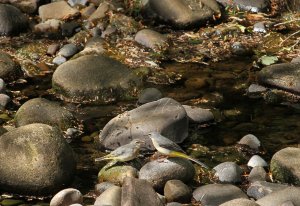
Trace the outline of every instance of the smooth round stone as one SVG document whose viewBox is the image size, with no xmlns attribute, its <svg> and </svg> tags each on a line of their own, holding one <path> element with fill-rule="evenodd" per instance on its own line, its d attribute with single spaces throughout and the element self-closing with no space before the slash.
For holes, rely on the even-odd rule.
<svg viewBox="0 0 300 206">
<path fill-rule="evenodd" d="M 57 65 L 60 65 L 66 62 L 68 60 L 64 57 L 62 56 L 58 56 L 54 58 L 52 62 Z"/>
<path fill-rule="evenodd" d="M 268 163 L 258 155 L 253 155 L 250 159 L 247 164 L 248 166 L 253 168 L 258 166 L 261 167 L 268 167 Z"/>
<path fill-rule="evenodd" d="M 63 107 L 60 106 L 58 102 L 52 102 L 46 99 L 42 98 L 34 98 L 24 103 L 18 110 L 15 116 L 15 120 L 17 127 L 22 126 L 34 123 L 41 123 L 59 127 L 62 130 L 66 130 L 71 127 L 75 126 L 75 118 L 72 113 L 67 110 Z"/>
<path fill-rule="evenodd" d="M 281 182 L 286 183 L 291 183 L 295 185 L 300 185 L 300 160 L 299 162 L 300 156 L 300 148 L 299 148 L 288 147 L 281 150 L 274 154 L 271 160 L 270 167 L 273 177 Z"/>
<path fill-rule="evenodd" d="M 121 187 L 115 186 L 113 186 L 103 192 L 99 197 L 97 197 L 94 203 L 94 205 L 99 206 L 109 206 L 107 205 L 114 206 L 119 206 L 121 205 L 121 201 L 122 191 Z"/>
<path fill-rule="evenodd" d="M 251 134 L 248 134 L 244 136 L 238 143 L 238 144 L 247 145 L 252 149 L 258 150 L 261 145 L 261 144 L 258 138 L 255 136 Z"/>
<path fill-rule="evenodd" d="M 291 63 L 300 63 L 300 57 L 296 57 L 292 59 Z"/>
<path fill-rule="evenodd" d="M 246 56 L 250 54 L 250 50 L 248 48 L 247 49 L 245 45 L 240 42 L 234 42 L 231 47 L 233 55 L 234 54 L 240 56 Z"/>
<path fill-rule="evenodd" d="M 254 183 L 252 182 L 261 181 L 266 181 L 267 174 L 264 168 L 259 166 L 257 166 L 253 168 L 250 173 L 248 177 L 248 181 Z"/>
<path fill-rule="evenodd" d="M 233 185 L 227 184 L 210 184 L 208 185 L 202 186 L 197 188 L 193 193 L 193 197 L 198 201 L 200 201 L 202 205 L 207 206 L 213 205 L 216 206 L 226 202 L 234 199 L 241 198 L 248 199 L 247 195 L 239 188 Z"/>
<path fill-rule="evenodd" d="M 85 6 L 87 4 L 88 0 L 68 0 L 69 5 L 73 6 L 72 7 L 76 5 L 80 5 Z"/>
<path fill-rule="evenodd" d="M 0 94 L 0 109 L 4 109 L 6 106 L 11 100 L 11 99 L 8 95 L 4 94 Z"/>
<path fill-rule="evenodd" d="M 192 196 L 192 192 L 190 188 L 180 180 L 170 180 L 168 181 L 167 181 L 164 187 L 164 195 L 167 201 L 170 202 L 174 202 L 189 203 L 191 200 Z"/>
<path fill-rule="evenodd" d="M 207 122 L 214 121 L 214 116 L 212 112 L 208 109 L 203 109 L 203 108 L 186 105 L 183 105 L 184 109 L 186 110 L 187 114 L 188 117 L 190 122 L 201 124 Z"/>
<path fill-rule="evenodd" d="M 45 34 L 51 36 L 60 36 L 60 28 L 62 24 L 62 21 L 55 19 L 50 19 L 48 20 L 40 23 L 34 26 L 34 32 L 39 34 L 40 33 Z"/>
<path fill-rule="evenodd" d="M 0 36 L 6 36 L 17 35 L 21 32 L 27 29 L 28 25 L 28 20 L 27 18 L 20 10 L 13 6 L 6 4 L 0 4 Z"/>
<path fill-rule="evenodd" d="M 56 53 L 59 49 L 59 44 L 55 44 L 57 43 L 49 45 L 47 50 L 47 54 L 52 55 L 56 54 Z"/>
<path fill-rule="evenodd" d="M 103 55 L 85 55 L 69 61 L 59 66 L 55 71 L 52 78 L 52 86 L 57 95 L 58 95 L 65 100 L 73 102 L 84 103 L 90 103 L 105 104 L 117 101 L 118 100 L 125 100 L 133 97 L 138 89 L 141 85 L 141 79 L 133 71 L 123 64 L 113 59 Z"/>
<path fill-rule="evenodd" d="M 167 203 L 166 206 L 183 206 L 183 204 L 176 202 L 169 202 L 171 203 Z"/>
<path fill-rule="evenodd" d="M 291 201 L 287 201 L 283 202 L 280 206 L 295 206 L 293 202 Z"/>
<path fill-rule="evenodd" d="M 218 177 L 219 181 L 225 183 L 234 183 L 241 182 L 241 176 L 243 172 L 239 166 L 236 163 L 232 162 L 226 162 L 222 163 L 213 168 L 216 172 L 215 171 L 215 176 Z"/>
<path fill-rule="evenodd" d="M 251 183 L 247 190 L 247 195 L 250 197 L 254 197 L 252 198 L 258 199 L 262 198 L 267 195 L 276 191 L 280 191 L 290 186 L 286 185 L 284 185 L 277 183 L 272 183 L 264 181 L 256 181 L 258 182 Z"/>
<path fill-rule="evenodd" d="M 158 89 L 154 88 L 147 88 L 143 90 L 142 89 L 141 93 L 138 98 L 138 103 L 143 104 L 154 101 L 161 99 L 163 96 L 163 95 Z"/>
<path fill-rule="evenodd" d="M 265 27 L 265 26 L 264 22 L 257 22 L 259 23 L 255 23 L 253 26 L 253 32 L 260 33 L 266 33 L 267 31 Z"/>
<path fill-rule="evenodd" d="M 23 74 L 23 73 L 19 65 L 14 62 L 11 56 L 3 52 L 0 52 L 0 78 L 1 78 L 5 81 L 10 81 L 15 80 Z"/>
<path fill-rule="evenodd" d="M 51 200 L 50 202 L 50 206 L 68 206 L 72 204 L 77 204 L 75 203 L 82 204 L 83 202 L 83 196 L 79 190 L 72 188 L 69 188 L 62 190 L 56 194 L 55 195 Z"/>
<path fill-rule="evenodd" d="M 101 194 L 106 190 L 113 186 L 114 186 L 114 184 L 110 182 L 101 182 L 103 183 L 96 184 L 95 187 L 95 191 L 97 195 L 100 195 Z"/>
<path fill-rule="evenodd" d="M 239 9 L 244 11 L 259 12 L 263 11 L 267 9 L 268 5 L 269 2 L 265 0 L 250 0 L 252 1 L 244 0 L 216 0 L 225 7 L 226 7 L 230 6 L 235 8 L 238 7 Z"/>
<path fill-rule="evenodd" d="M 153 185 L 154 189 L 162 190 L 167 181 L 175 179 L 180 180 L 183 182 L 189 182 L 193 180 L 195 173 L 195 169 L 192 163 L 189 161 L 185 159 L 179 158 L 167 158 L 169 159 L 160 160 L 156 160 L 146 163 L 141 169 L 139 173 L 139 179 L 143 179 L 148 181 Z"/>
<path fill-rule="evenodd" d="M 71 44 L 67 44 L 65 45 L 59 50 L 58 55 L 61 56 L 68 58 L 71 57 L 78 52 L 78 48 L 75 44 L 69 43 Z"/>
<path fill-rule="evenodd" d="M 75 174 L 76 163 L 72 149 L 66 142 L 59 130 L 48 125 L 42 124 L 32 124 L 20 127 L 7 132 L 0 137 L 0 174 L 0 189 L 10 192 L 27 195 L 48 195 L 60 190 L 71 182 Z"/>
<path fill-rule="evenodd" d="M 81 26 L 78 22 L 74 21 L 70 22 L 66 22 L 61 25 L 62 35 L 62 36 L 67 37 L 72 37 L 73 35 L 81 30 Z"/>
<path fill-rule="evenodd" d="M 254 93 L 260 93 L 268 91 L 266 90 L 268 89 L 264 87 L 256 84 L 251 84 L 248 89 L 248 93 L 251 93 L 249 94 Z"/>
<path fill-rule="evenodd" d="M 239 199 L 235 199 L 224 203 L 219 206 L 259 206 L 258 204 L 253 201 L 241 198 L 237 198 Z"/>
<path fill-rule="evenodd" d="M 98 181 L 101 182 L 110 182 L 115 184 L 122 185 L 123 182 L 126 177 L 138 177 L 138 170 L 135 168 L 131 166 L 127 166 L 126 165 L 122 166 L 115 166 L 107 168 L 104 167 L 99 171 L 98 176 Z"/>
<path fill-rule="evenodd" d="M 1 77 L 0 80 L 0 93 L 5 93 L 6 89 L 6 85 L 3 79 Z"/>
<path fill-rule="evenodd" d="M 135 37 L 135 41 L 144 46 L 155 50 L 164 50 L 168 47 L 167 38 L 163 35 L 155 31 L 148 29 L 144 29 L 142 30 L 138 31 Z"/>
<path fill-rule="evenodd" d="M 93 37 L 88 40 L 84 48 L 84 49 L 79 53 L 84 55 L 91 54 L 103 54 L 105 50 L 104 46 L 105 44 L 105 40 L 103 38 L 99 37 Z"/>
<path fill-rule="evenodd" d="M 288 188 L 278 191 L 272 193 L 256 201 L 256 203 L 260 205 L 261 206 L 269 206 L 280 205 L 287 202 L 288 201 L 292 201 L 294 205 L 300 205 L 300 188 L 298 187 L 288 187 Z"/>
</svg>

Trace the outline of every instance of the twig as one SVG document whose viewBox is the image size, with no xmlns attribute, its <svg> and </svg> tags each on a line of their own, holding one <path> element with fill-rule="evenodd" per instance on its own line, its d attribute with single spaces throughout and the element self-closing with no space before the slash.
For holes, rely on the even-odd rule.
<svg viewBox="0 0 300 206">
<path fill-rule="evenodd" d="M 300 21 L 300 19 L 293 19 L 293 20 L 282 22 L 274 25 L 274 27 L 281 25 L 287 24 L 290 23 L 297 21 Z"/>
<path fill-rule="evenodd" d="M 300 30 L 299 30 L 295 32 L 290 35 L 280 43 L 280 45 L 281 47 L 283 43 L 292 37 L 300 33 Z"/>
</svg>

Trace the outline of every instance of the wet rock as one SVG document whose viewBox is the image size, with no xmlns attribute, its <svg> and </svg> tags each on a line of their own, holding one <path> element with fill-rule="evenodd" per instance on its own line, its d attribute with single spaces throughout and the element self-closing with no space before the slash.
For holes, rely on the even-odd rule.
<svg viewBox="0 0 300 206">
<path fill-rule="evenodd" d="M 40 23 L 34 26 L 34 32 L 39 34 L 43 34 L 47 36 L 60 36 L 60 31 L 62 23 L 62 21 L 55 19 L 50 19 L 48 20 Z"/>
<path fill-rule="evenodd" d="M 113 59 L 103 55 L 86 55 L 73 60 L 71 60 L 59 66 L 54 72 L 52 80 L 52 84 L 54 91 L 64 99 L 72 102 L 89 103 L 110 103 L 119 100 L 125 100 L 135 95 L 136 90 L 141 84 L 140 78 L 131 70 L 124 65 Z"/>
<path fill-rule="evenodd" d="M 254 183 L 252 182 L 261 181 L 266 181 L 267 174 L 264 168 L 259 166 L 257 166 L 253 168 L 250 173 L 248 177 L 248 181 Z"/>
<path fill-rule="evenodd" d="M 300 57 L 295 57 L 297 58 L 293 58 L 291 62 L 292 63 L 300 63 Z"/>
<path fill-rule="evenodd" d="M 202 1 L 198 0 L 194 1 L 188 0 L 189 1 L 177 0 L 153 0 L 148 2 L 144 5 L 144 9 L 147 16 L 161 19 L 163 22 L 170 23 L 176 28 L 180 28 L 193 27 L 199 25 L 204 24 L 210 19 L 212 19 L 214 13 L 220 13 L 219 8 L 215 0 L 207 1 Z"/>
<path fill-rule="evenodd" d="M 105 42 L 103 38 L 99 37 L 94 37 L 89 39 L 84 48 L 84 49 L 79 53 L 84 55 L 91 54 L 103 54 L 105 50 L 104 47 Z"/>
<path fill-rule="evenodd" d="M 51 55 L 55 55 L 56 53 L 59 49 L 59 44 L 52 44 L 50 45 L 49 45 L 47 50 L 47 54 Z"/>
<path fill-rule="evenodd" d="M 52 62 L 57 65 L 60 65 L 66 62 L 68 60 L 64 57 L 62 56 L 58 56 L 54 58 Z"/>
<path fill-rule="evenodd" d="M 280 191 L 284 189 L 289 187 L 288 185 L 284 185 L 277 183 L 273 183 L 262 181 L 259 181 L 252 183 L 247 190 L 247 195 L 256 199 L 256 200 L 264 197 L 273 192 Z"/>
<path fill-rule="evenodd" d="M 71 57 L 78 52 L 79 49 L 78 48 L 75 44 L 69 43 L 71 44 L 67 44 L 65 45 L 59 50 L 58 55 L 67 58 Z"/>
<path fill-rule="evenodd" d="M 70 22 L 66 22 L 61 25 L 62 35 L 62 36 L 69 37 L 73 36 L 73 35 L 81 30 L 81 25 L 78 23 L 74 21 Z"/>
<path fill-rule="evenodd" d="M 4 94 L 0 94 L 0 110 L 4 109 L 9 102 L 11 101 L 11 99 L 8 95 Z"/>
<path fill-rule="evenodd" d="M 71 188 L 67 188 L 67 189 L 62 190 L 56 194 L 55 195 L 51 200 L 50 202 L 50 206 L 68 206 L 72 204 L 77 204 L 75 203 L 82 204 L 83 202 L 83 196 L 79 190 Z"/>
<path fill-rule="evenodd" d="M 94 205 L 99 206 L 120 206 L 121 204 L 121 199 L 122 191 L 121 187 L 115 186 L 113 186 L 103 192 L 99 197 L 97 197 L 94 203 Z"/>
<path fill-rule="evenodd" d="M 264 22 L 258 22 L 254 24 L 253 27 L 253 32 L 260 33 L 266 33 L 267 31 L 265 27 L 265 26 Z"/>
<path fill-rule="evenodd" d="M 59 130 L 44 124 L 31 124 L 17 128 L 2 135 L 0 139 L 0 170 L 1 174 L 0 179 L 0 186 L 1 190 L 20 194 L 33 195 L 46 195 L 55 192 L 69 184 L 73 178 L 75 173 L 75 161 L 71 147 L 67 144 Z"/>
<path fill-rule="evenodd" d="M 81 16 L 86 19 L 90 17 L 96 10 L 95 6 L 94 4 L 90 4 L 90 5 L 84 8 L 79 12 L 81 12 Z"/>
<path fill-rule="evenodd" d="M 122 196 L 121 205 L 124 206 L 140 205 L 147 206 L 162 206 L 164 205 L 160 199 L 150 183 L 144 180 L 137 179 L 135 178 L 128 177 L 124 179 L 124 182 L 122 186 Z"/>
<path fill-rule="evenodd" d="M 264 87 L 256 84 L 251 84 L 247 90 L 247 95 L 251 98 L 259 98 L 263 97 L 263 95 L 266 91 L 267 93 L 267 88 Z"/>
<path fill-rule="evenodd" d="M 22 14 L 20 10 L 15 7 L 11 5 L 4 4 L 0 4 L 0 23 L 1 21 L 0 28 L 0 36 L 8 36 L 17 35 L 21 32 L 25 31 L 28 27 L 28 21 L 27 17 L 23 14 Z"/>
<path fill-rule="evenodd" d="M 190 188 L 180 180 L 170 180 L 168 181 L 167 181 L 164 187 L 164 193 L 165 197 L 168 202 L 174 202 L 187 203 L 191 202 L 192 194 L 192 192 Z"/>
<path fill-rule="evenodd" d="M 114 184 L 109 182 L 101 182 L 103 183 L 96 184 L 95 187 L 95 193 L 98 195 L 102 194 L 103 192 L 113 186 L 114 186 Z"/>
<path fill-rule="evenodd" d="M 15 80 L 23 74 L 21 69 L 19 65 L 13 61 L 12 57 L 9 55 L 3 52 L 0 52 L 0 78 L 1 78 L 5 81 L 10 81 Z"/>
<path fill-rule="evenodd" d="M 238 144 L 250 146 L 249 147 L 252 149 L 258 150 L 260 148 L 261 144 L 258 138 L 255 136 L 251 134 L 248 134 L 244 136 L 238 143 Z"/>
<path fill-rule="evenodd" d="M 295 205 L 300 205 L 300 188 L 298 187 L 289 187 L 285 189 L 275 192 L 272 193 L 256 201 L 256 203 L 260 205 L 261 206 L 269 206 L 280 205 L 288 201 L 292 201 L 294 204 Z"/>
<path fill-rule="evenodd" d="M 252 51 L 243 44 L 240 42 L 234 42 L 231 47 L 232 53 L 238 56 L 248 56 L 252 54 Z"/>
<path fill-rule="evenodd" d="M 69 111 L 62 107 L 56 102 L 52 102 L 46 99 L 42 98 L 34 98 L 24 103 L 18 110 L 15 116 L 15 120 L 17 127 L 22 126 L 34 123 L 41 123 L 59 127 L 62 130 L 66 130 L 69 128 L 74 126 L 75 120 L 74 116 Z"/>
<path fill-rule="evenodd" d="M 256 166 L 263 167 L 268 167 L 268 163 L 258 155 L 253 155 L 250 159 L 247 164 L 250 167 L 258 167 Z"/>
<path fill-rule="evenodd" d="M 36 12 L 37 9 L 39 5 L 40 1 L 38 0 L 0 0 L 0 3 L 9 3 L 21 10 L 23 12 L 32 14 L 32 13 Z"/>
<path fill-rule="evenodd" d="M 141 92 L 141 93 L 138 98 L 138 103 L 143 104 L 154 101 L 161 99 L 163 96 L 163 95 L 158 89 L 154 88 L 147 88 L 142 91 Z"/>
<path fill-rule="evenodd" d="M 169 202 L 171 203 L 167 203 L 166 206 L 183 206 L 183 204 L 176 202 Z"/>
<path fill-rule="evenodd" d="M 186 105 L 183 105 L 184 109 L 186 110 L 187 114 L 188 117 L 190 122 L 195 123 L 201 124 L 204 123 L 214 121 L 214 116 L 212 112 L 208 109 L 203 109 L 203 108 Z"/>
<path fill-rule="evenodd" d="M 180 158 L 167 158 L 169 159 L 161 160 L 155 160 L 148 163 L 144 165 L 141 169 L 139 173 L 139 178 L 142 179 L 146 180 L 152 184 L 154 188 L 159 190 L 163 189 L 164 186 L 167 181 L 175 179 L 180 180 L 184 182 L 187 182 L 192 181 L 195 174 L 195 170 L 193 165 L 190 161 Z"/>
<path fill-rule="evenodd" d="M 87 19 L 92 22 L 96 22 L 96 21 L 104 18 L 105 16 L 106 18 L 106 14 L 110 9 L 110 5 L 106 2 L 104 2 L 100 5 L 99 5 L 95 12 L 91 14 L 91 16 Z"/>
<path fill-rule="evenodd" d="M 244 0 L 216 0 L 225 7 L 230 6 L 241 9 L 241 10 L 255 12 L 259 12 L 264 11 L 267 9 L 268 5 L 269 2 L 265 0 L 250 0 L 252 1 Z"/>
<path fill-rule="evenodd" d="M 188 79 L 187 79 L 184 84 L 186 88 L 193 90 L 203 89 L 204 88 L 208 86 L 209 85 L 208 81 L 210 81 L 205 77 L 192 77 Z"/>
<path fill-rule="evenodd" d="M 259 84 L 265 85 L 281 89 L 285 91 L 291 92 L 293 93 L 300 94 L 300 63 L 283 63 L 281 64 L 276 64 L 265 67 L 259 72 L 257 76 Z"/>
<path fill-rule="evenodd" d="M 258 204 L 253 201 L 245 199 L 239 198 L 237 199 L 235 199 L 224 203 L 219 206 L 259 206 Z"/>
<path fill-rule="evenodd" d="M 6 89 L 6 85 L 3 79 L 1 77 L 0 80 L 0 93 L 5 93 Z"/>
<path fill-rule="evenodd" d="M 148 29 L 144 29 L 137 32 L 137 33 L 135 37 L 135 41 L 144 46 L 148 48 L 150 48 L 154 50 L 165 50 L 167 47 L 168 46 L 167 39 L 165 36 L 155 31 Z"/>
<path fill-rule="evenodd" d="M 70 18 L 75 16 L 79 14 L 79 11 L 69 6 L 67 2 L 63 1 L 57 1 L 59 2 L 55 2 L 40 6 L 39 9 L 39 15 L 43 22 L 49 19 L 54 19 L 63 20 L 66 18 Z"/>
<path fill-rule="evenodd" d="M 248 199 L 247 195 L 243 193 L 243 191 L 239 188 L 233 185 L 227 184 L 210 184 L 208 185 L 202 186 L 197 188 L 193 193 L 193 197 L 198 201 L 200 201 L 203 206 L 217 206 L 221 204 L 234 199 L 241 198 Z"/>
<path fill-rule="evenodd" d="M 134 177 L 134 178 L 138 177 L 138 170 L 135 168 L 131 166 L 114 166 L 112 167 L 106 168 L 102 168 L 98 174 L 98 181 L 101 182 L 110 182 L 116 184 L 122 185 L 123 182 L 126 177 Z"/>
<path fill-rule="evenodd" d="M 215 171 L 215 175 L 219 180 L 220 182 L 225 183 L 234 183 L 241 182 L 241 176 L 243 172 L 239 166 L 236 163 L 232 162 L 226 162 L 222 163 L 213 168 L 216 172 Z"/>
<path fill-rule="evenodd" d="M 300 148 L 295 148 L 289 147 L 281 150 L 274 154 L 271 160 L 270 167 L 273 177 L 281 182 L 286 183 L 291 183 L 296 185 L 300 185 L 300 160 L 299 162 L 300 156 Z"/>
<path fill-rule="evenodd" d="M 162 98 L 162 99 L 142 105 L 137 108 L 119 115 L 114 118 L 107 123 L 103 129 L 100 135 L 100 142 L 105 148 L 114 149 L 122 145 L 129 143 L 133 139 L 137 138 L 142 139 L 146 142 L 145 148 L 152 150 L 154 149 L 150 138 L 144 136 L 151 132 L 156 131 L 175 142 L 178 143 L 182 142 L 188 135 L 188 121 L 185 109 L 176 101 L 170 98 Z"/>
</svg>

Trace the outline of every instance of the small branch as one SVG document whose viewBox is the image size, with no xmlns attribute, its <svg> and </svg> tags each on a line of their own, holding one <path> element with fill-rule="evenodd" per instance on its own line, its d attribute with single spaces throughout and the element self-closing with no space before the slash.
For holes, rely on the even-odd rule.
<svg viewBox="0 0 300 206">
<path fill-rule="evenodd" d="M 292 37 L 300 33 L 300 30 L 299 30 L 295 32 L 290 35 L 280 43 L 280 45 L 281 47 L 283 43 Z"/>
<path fill-rule="evenodd" d="M 293 20 L 287 21 L 279 23 L 274 25 L 274 27 L 281 25 L 287 24 L 290 23 L 297 21 L 300 21 L 300 19 L 295 19 Z"/>
</svg>

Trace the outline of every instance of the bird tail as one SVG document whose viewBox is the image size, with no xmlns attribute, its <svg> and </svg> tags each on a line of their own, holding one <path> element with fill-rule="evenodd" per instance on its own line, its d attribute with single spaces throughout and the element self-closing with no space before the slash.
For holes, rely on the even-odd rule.
<svg viewBox="0 0 300 206">
<path fill-rule="evenodd" d="M 97 162 L 107 160 L 111 160 L 112 158 L 111 157 L 106 155 L 106 156 L 101 157 L 99 158 L 95 158 L 95 162 Z"/>
<path fill-rule="evenodd" d="M 170 156 L 176 157 L 180 157 L 183 158 L 188 159 L 194 162 L 207 169 L 209 169 L 209 167 L 205 164 L 185 154 L 181 152 L 172 151 L 170 154 Z"/>
</svg>

